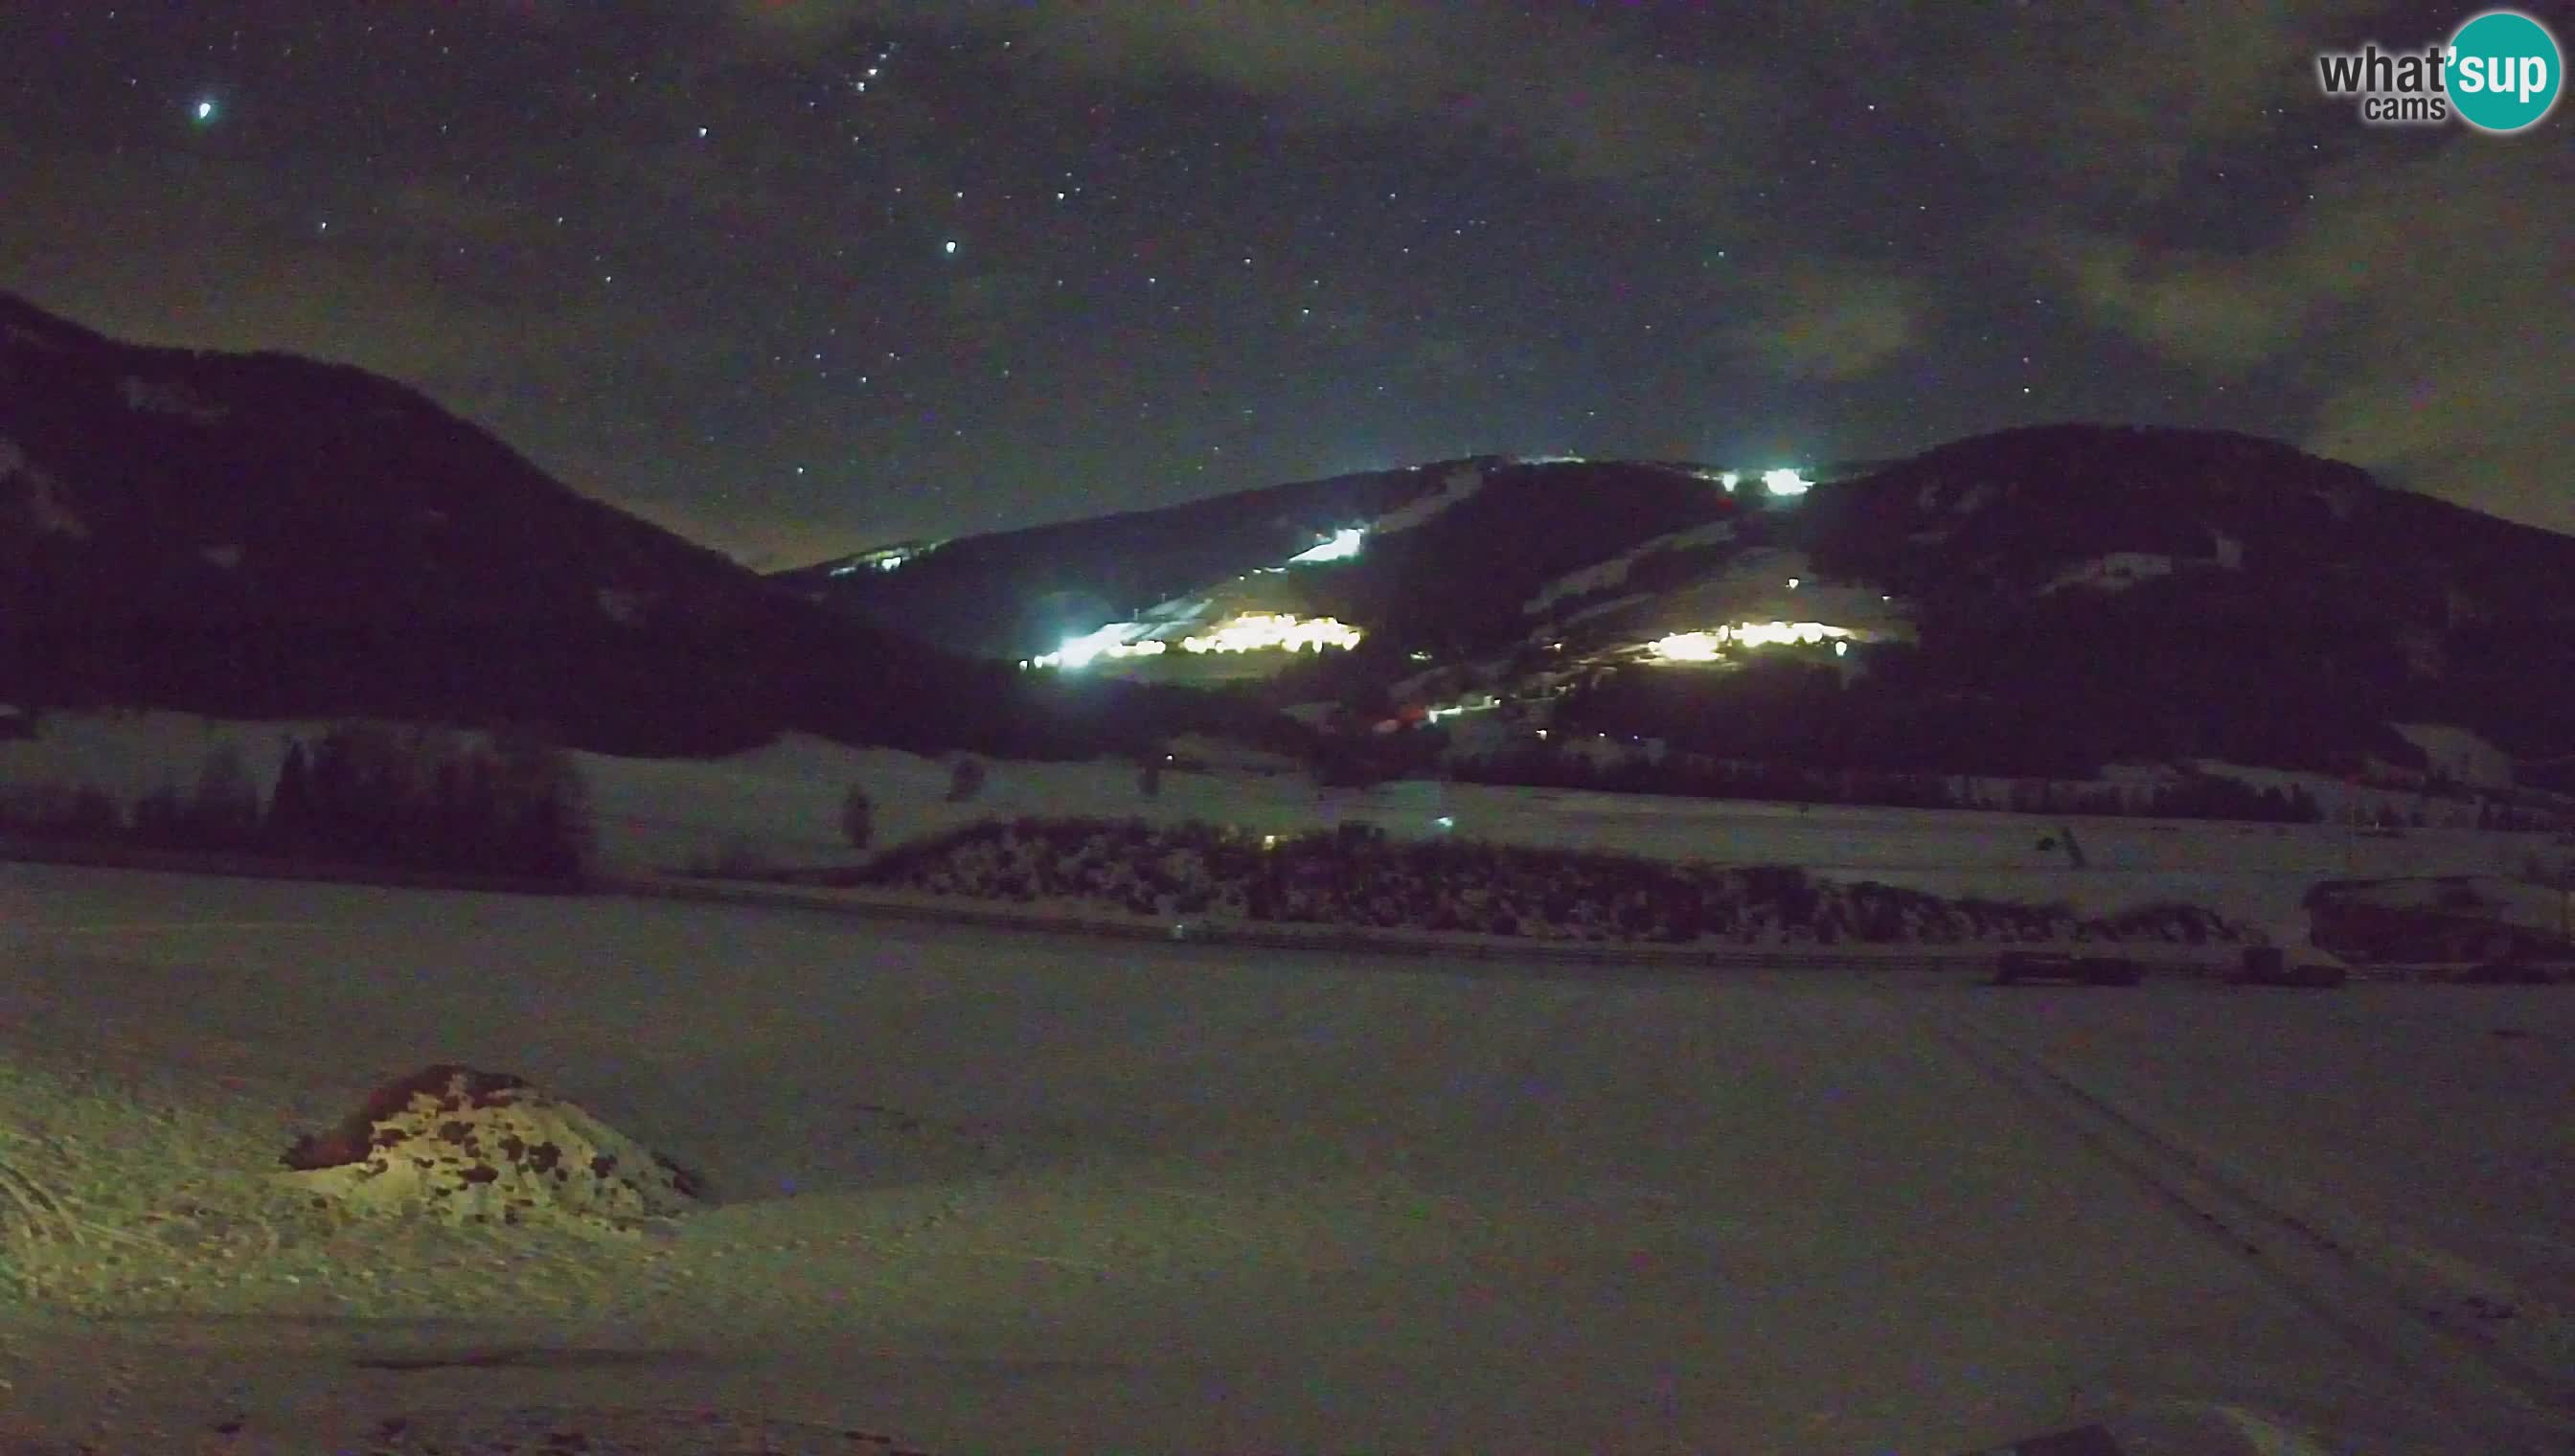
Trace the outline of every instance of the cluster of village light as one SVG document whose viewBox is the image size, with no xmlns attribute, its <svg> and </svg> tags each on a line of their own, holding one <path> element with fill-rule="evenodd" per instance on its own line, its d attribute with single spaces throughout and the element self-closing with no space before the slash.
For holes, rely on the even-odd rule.
<svg viewBox="0 0 2575 1456">
<path fill-rule="evenodd" d="M 1191 654 L 1236 654 L 1263 651 L 1315 651 L 1354 648 L 1362 638 L 1361 631 L 1329 618 L 1307 619 L 1282 613 L 1249 613 L 1227 619 L 1209 632 L 1179 640 L 1177 647 Z M 1081 669 L 1099 660 L 1162 656 L 1176 645 L 1168 640 L 1129 641 L 1129 635 L 1147 630 L 1138 624 L 1116 623 L 1079 638 L 1067 639 L 1057 652 L 1024 661 L 1023 667 Z"/>
<path fill-rule="evenodd" d="M 1708 663 L 1722 660 L 1731 650 L 1787 645 L 1810 646 L 1832 641 L 1836 655 L 1847 655 L 1849 641 L 1857 636 L 1852 630 L 1815 623 L 1764 622 L 1735 624 L 1706 631 L 1672 634 L 1644 645 L 1644 652 L 1651 660 L 1670 663 Z"/>
</svg>

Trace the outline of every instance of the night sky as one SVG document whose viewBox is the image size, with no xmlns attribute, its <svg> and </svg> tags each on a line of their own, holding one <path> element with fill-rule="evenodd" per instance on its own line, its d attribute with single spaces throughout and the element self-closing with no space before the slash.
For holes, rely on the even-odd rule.
<svg viewBox="0 0 2575 1456">
<path fill-rule="evenodd" d="M 571 484 L 764 567 L 790 566 L 894 538 L 968 533 L 1480 451 L 1676 457 L 1750 466 L 1884 456 L 2007 425 L 2073 418 L 2229 427 L 2278 436 L 2480 508 L 2575 531 L 2575 106 L 2520 135 L 2367 127 L 2316 88 L 2315 51 L 2437 41 L 2474 9 L 2330 4 L 1502 4 L 1468 0 L 0 0 L 0 287 L 109 333 L 156 343 L 293 350 L 393 374 L 492 429 Z M 2523 6 L 2572 39 L 2562 6 Z"/>
</svg>

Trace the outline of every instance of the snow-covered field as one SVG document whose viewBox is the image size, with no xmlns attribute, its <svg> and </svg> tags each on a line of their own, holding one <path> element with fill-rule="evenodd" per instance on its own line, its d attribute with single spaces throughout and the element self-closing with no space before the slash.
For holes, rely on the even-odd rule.
<svg viewBox="0 0 2575 1456">
<path fill-rule="evenodd" d="M 1724 863 L 1777 863 L 1948 894 L 2068 904 L 2084 914 L 2108 914 L 2160 899 L 2199 903 L 2291 943 L 2304 941 L 2303 893 L 2320 878 L 2518 872 L 2532 854 L 2564 860 L 2571 852 L 2545 836 L 2430 827 L 2387 838 L 2339 825 L 2278 825 L 1775 804 L 1404 781 L 1365 791 L 1318 792 L 1304 775 L 1166 773 L 1159 797 L 1142 796 L 1132 763 L 993 762 L 983 792 L 972 803 L 947 803 L 948 769 L 937 761 L 894 750 L 858 750 L 799 734 L 722 760 L 648 760 L 581 754 L 609 861 L 628 868 L 682 868 L 738 845 L 782 864 L 847 861 L 838 821 L 843 792 L 856 781 L 874 797 L 880 847 L 989 816 L 1105 815 L 1168 822 L 1197 819 L 1283 834 L 1344 819 L 1367 819 L 1398 835 L 1450 832 L 1502 842 L 1613 850 Z M 322 725 L 219 724 L 179 714 L 48 720 L 42 739 L 0 743 L 0 782 L 91 781 L 131 798 L 167 780 L 187 784 L 206 751 L 220 741 L 238 744 L 262 781 L 271 779 L 287 733 L 315 736 Z M 2088 866 L 2076 869 L 2060 841 L 2070 825 Z"/>
<path fill-rule="evenodd" d="M 327 1450 L 397 1411 L 473 1405 L 706 1405 L 892 1432 L 930 1451 L 1556 1450 L 1955 1454 L 2089 1421 L 2201 1420 L 2200 1439 L 2141 1451 L 2491 1453 L 2559 1449 L 2566 1436 L 2479 1360 L 2340 1290 L 2307 1288 L 2164 1194 L 2169 1167 L 2110 1161 L 2077 1125 L 2075 1099 L 1998 1080 L 1960 1037 L 2007 1046 L 2234 1159 L 2301 1180 L 2466 1282 L 2513 1291 L 2526 1330 L 2566 1296 L 2575 998 L 2548 988 L 2376 987 L 2309 996 L 2169 985 L 2000 991 L 1945 978 L 1613 975 L 1005 935 L 714 905 L 421 892 L 0 864 L 0 1156 L 88 1220 L 91 1238 L 19 1258 L 49 1294 L 0 1302 L 0 1437 L 93 1435 L 100 1451 Z M 663 1241 L 343 1224 L 278 1205 L 251 1173 L 384 1077 L 444 1058 L 524 1073 L 707 1174 L 721 1200 Z M 2249 1413 L 2329 1439 L 2257 1446 Z"/>
</svg>

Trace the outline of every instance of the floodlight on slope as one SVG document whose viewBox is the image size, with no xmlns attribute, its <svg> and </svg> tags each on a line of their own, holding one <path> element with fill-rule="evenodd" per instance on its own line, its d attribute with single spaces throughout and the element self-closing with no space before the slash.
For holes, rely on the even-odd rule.
<svg viewBox="0 0 2575 1456">
<path fill-rule="evenodd" d="M 1360 554 L 1365 533 L 1362 529 L 1352 528 L 1339 530 L 1319 544 L 1290 558 L 1290 564 L 1297 565 L 1313 564 L 1354 558 Z"/>
</svg>

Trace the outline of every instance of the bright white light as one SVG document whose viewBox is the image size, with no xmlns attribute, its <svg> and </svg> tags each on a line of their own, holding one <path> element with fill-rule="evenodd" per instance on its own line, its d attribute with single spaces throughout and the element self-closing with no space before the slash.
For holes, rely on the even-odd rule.
<svg viewBox="0 0 2575 1456">
<path fill-rule="evenodd" d="M 1657 661 L 1680 663 L 1707 663 L 1721 660 L 1730 650 L 1779 645 L 1814 645 L 1834 640 L 1838 648 L 1857 635 L 1848 629 L 1816 623 L 1765 622 L 1737 624 L 1708 631 L 1673 634 L 1644 645 L 1646 654 Z"/>
<path fill-rule="evenodd" d="M 1208 633 L 1181 640 L 1178 648 L 1192 654 L 1236 654 L 1269 650 L 1303 651 L 1352 648 L 1363 638 L 1359 631 L 1331 619 L 1300 619 L 1285 614 L 1245 614 L 1226 621 Z M 1160 640 L 1133 640 L 1152 629 L 1148 625 L 1122 622 L 1109 625 L 1079 638 L 1067 638 L 1057 651 L 1027 661 L 1027 666 L 1078 671 L 1100 661 L 1167 655 L 1175 644 Z"/>
<path fill-rule="evenodd" d="M 1800 585 L 1802 579 L 1793 577 L 1788 579 L 1786 585 L 1789 590 L 1796 590 Z"/>
<path fill-rule="evenodd" d="M 1648 654 L 1659 660 L 1669 662 L 1714 662 L 1722 655 L 1723 639 L 1716 633 L 1692 632 L 1669 635 L 1647 645 Z"/>
<path fill-rule="evenodd" d="M 1847 639 L 1854 635 L 1850 630 L 1813 623 L 1791 623 L 1771 622 L 1741 624 L 1732 629 L 1732 637 L 1735 642 L 1748 647 L 1795 644 L 1811 645 L 1832 639 Z"/>
<path fill-rule="evenodd" d="M 1115 658 L 1158 655 L 1167 650 L 1162 642 L 1134 643 L 1129 640 L 1146 629 L 1134 623 L 1112 623 L 1084 636 L 1065 640 L 1057 652 L 1032 660 L 1035 666 L 1079 670 L 1104 657 Z"/>
<path fill-rule="evenodd" d="M 212 98 L 204 98 L 195 103 L 192 113 L 195 120 L 200 124 L 207 124 L 212 122 L 218 114 L 218 105 Z"/>
<path fill-rule="evenodd" d="M 1261 613 L 1240 615 L 1221 624 L 1210 633 L 1184 639 L 1180 646 L 1189 653 L 1238 653 L 1276 649 L 1294 651 L 1319 651 L 1324 648 L 1348 649 L 1356 646 L 1363 634 L 1332 619 L 1300 619 L 1287 614 Z"/>
<path fill-rule="evenodd" d="M 1764 472 L 1762 482 L 1766 490 L 1773 496 L 1787 497 L 1805 494 L 1811 485 L 1796 468 L 1782 468 Z"/>
<path fill-rule="evenodd" d="M 887 550 L 870 554 L 831 569 L 829 575 L 836 578 L 848 577 L 872 568 L 880 573 L 896 571 L 912 559 L 915 553 L 897 549 Z"/>
<path fill-rule="evenodd" d="M 1180 641 L 1181 652 L 1319 652 L 1327 647 L 1358 647 L 1360 630 L 1321 615 L 1309 620 L 1276 611 L 1254 611 L 1222 621 L 1214 630 Z M 1064 640 L 1064 647 L 1028 661 L 1029 668 L 1061 668 L 1081 670 L 1104 658 L 1159 658 L 1176 646 L 1161 640 L 1135 642 L 1152 628 L 1140 621 L 1115 621 L 1106 628 Z"/>
<path fill-rule="evenodd" d="M 1362 529 L 1341 529 L 1319 544 L 1290 558 L 1290 564 L 1312 564 L 1353 558 L 1360 554 L 1365 533 Z"/>
<path fill-rule="evenodd" d="M 1440 815 L 1434 819 L 1435 826 L 1443 832 L 1452 830 L 1455 822 L 1452 816 L 1446 815 Z"/>
<path fill-rule="evenodd" d="M 1724 490 L 1730 493 L 1736 490 L 1742 480 L 1739 472 L 1731 470 L 1720 472 L 1718 482 Z"/>
<path fill-rule="evenodd" d="M 1847 657 L 1849 650 L 1849 643 L 1845 641 L 1835 641 L 1834 646 L 1835 657 Z"/>
<path fill-rule="evenodd" d="M 952 256 L 958 252 L 960 246 L 956 240 L 948 240 L 943 245 L 944 254 Z"/>
</svg>

